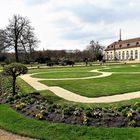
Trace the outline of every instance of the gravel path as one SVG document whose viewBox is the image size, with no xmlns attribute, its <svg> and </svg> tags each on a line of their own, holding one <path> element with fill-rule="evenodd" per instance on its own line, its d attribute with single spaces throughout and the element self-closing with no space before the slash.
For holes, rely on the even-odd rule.
<svg viewBox="0 0 140 140">
<path fill-rule="evenodd" d="M 33 139 L 25 137 L 19 136 L 20 135 L 13 134 L 4 130 L 1 130 L 0 128 L 0 140 L 36 140 L 34 139 Z"/>
<path fill-rule="evenodd" d="M 136 98 L 140 98 L 140 91 L 136 92 L 127 93 L 116 95 L 109 96 L 105 96 L 94 98 L 90 98 L 79 95 L 67 90 L 60 87 L 58 87 L 54 86 L 50 87 L 39 82 L 41 80 L 68 80 L 69 78 L 59 79 L 43 79 L 37 78 L 33 78 L 30 76 L 34 74 L 25 74 L 27 75 L 23 75 L 20 77 L 35 89 L 38 90 L 49 90 L 51 91 L 58 96 L 65 99 L 65 100 L 77 102 L 84 103 L 108 103 L 120 101 L 133 99 Z M 70 78 L 71 80 L 87 79 L 96 78 L 100 78 L 104 77 L 109 76 L 113 73 L 109 72 L 100 72 L 97 70 L 93 70 L 90 72 L 97 72 L 101 73 L 101 75 L 88 77 L 80 78 Z"/>
</svg>

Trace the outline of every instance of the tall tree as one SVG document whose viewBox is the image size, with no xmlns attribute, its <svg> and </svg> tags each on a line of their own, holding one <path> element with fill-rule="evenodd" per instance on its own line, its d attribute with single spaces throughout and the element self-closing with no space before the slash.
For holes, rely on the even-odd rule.
<svg viewBox="0 0 140 140">
<path fill-rule="evenodd" d="M 90 44 L 87 49 L 89 52 L 90 56 L 92 60 L 102 60 L 103 54 L 103 48 L 105 47 L 101 46 L 98 42 L 94 42 L 93 40 L 89 42 L 91 43 Z"/>
<path fill-rule="evenodd" d="M 6 37 L 5 30 L 0 29 L 0 53 L 4 50 L 6 49 L 5 43 Z"/>
<path fill-rule="evenodd" d="M 19 62 L 19 58 L 18 51 L 22 48 L 26 54 L 27 41 L 30 37 L 31 40 L 31 38 L 29 35 L 30 33 L 33 34 L 33 30 L 31 30 L 32 27 L 30 25 L 30 21 L 25 17 L 23 17 L 19 15 L 14 15 L 12 19 L 13 20 L 9 20 L 9 24 L 6 29 L 6 42 L 8 47 L 13 48 L 15 52 L 15 56 L 16 62 Z M 32 36 L 33 39 L 35 37 L 33 36 Z"/>
</svg>

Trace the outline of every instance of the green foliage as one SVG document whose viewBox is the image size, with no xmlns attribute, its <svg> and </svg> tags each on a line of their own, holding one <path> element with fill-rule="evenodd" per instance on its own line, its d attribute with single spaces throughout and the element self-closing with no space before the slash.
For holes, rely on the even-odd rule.
<svg viewBox="0 0 140 140">
<path fill-rule="evenodd" d="M 7 76 L 13 76 L 11 77 L 15 76 L 16 77 L 22 74 L 26 74 L 28 70 L 27 67 L 22 64 L 18 63 L 12 63 L 8 65 L 3 68 L 3 74 Z"/>
<path fill-rule="evenodd" d="M 22 110 L 25 106 L 26 108 L 26 104 L 23 102 L 16 104 L 16 109 L 18 110 Z"/>
<path fill-rule="evenodd" d="M 7 93 L 12 93 L 12 87 L 11 89 L 12 85 L 12 81 L 11 77 L 4 77 L 0 72 L 0 94 L 7 94 L 5 93 L 9 94 Z"/>
<path fill-rule="evenodd" d="M 21 135 L 33 137 L 37 139 L 48 140 L 92 140 L 90 139 L 99 140 L 139 140 L 140 136 L 140 129 L 138 128 L 96 128 L 84 126 L 76 125 L 72 125 L 60 123 L 51 123 L 53 122 L 35 120 L 28 117 L 24 117 L 24 116 L 14 111 L 14 110 L 9 107 L 5 105 L 0 105 L 0 127 L 18 134 L 22 134 Z"/>
<path fill-rule="evenodd" d="M 2 71 L 3 75 L 7 76 L 11 76 L 12 77 L 12 81 L 13 93 L 12 91 L 13 95 L 16 93 L 16 80 L 17 76 L 21 75 L 22 74 L 26 74 L 28 70 L 27 67 L 22 64 L 18 63 L 12 63 L 8 65 L 3 68 L 3 73 Z"/>
</svg>

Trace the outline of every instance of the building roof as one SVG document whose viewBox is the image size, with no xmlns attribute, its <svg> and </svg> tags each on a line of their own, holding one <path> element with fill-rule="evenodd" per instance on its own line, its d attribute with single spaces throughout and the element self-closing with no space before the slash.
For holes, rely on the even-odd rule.
<svg viewBox="0 0 140 140">
<path fill-rule="evenodd" d="M 140 47 L 140 37 L 138 38 L 136 38 L 124 40 L 120 40 L 116 42 L 114 42 L 107 46 L 108 47 L 104 50 L 106 51 L 111 50 L 117 49 L 115 50 L 119 49 L 123 49 L 136 47 Z"/>
</svg>

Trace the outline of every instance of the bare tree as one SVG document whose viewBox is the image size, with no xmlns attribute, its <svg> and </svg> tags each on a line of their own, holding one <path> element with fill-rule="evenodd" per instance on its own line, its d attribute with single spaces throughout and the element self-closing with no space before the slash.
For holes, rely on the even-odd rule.
<svg viewBox="0 0 140 140">
<path fill-rule="evenodd" d="M 5 42 L 6 39 L 5 30 L 0 29 L 0 52 L 1 52 L 6 49 Z"/>
<path fill-rule="evenodd" d="M 101 46 L 98 42 L 94 42 L 93 40 L 89 42 L 91 43 L 90 44 L 87 49 L 89 52 L 90 58 L 93 60 L 102 60 L 103 54 L 103 48 L 105 47 Z"/>
<path fill-rule="evenodd" d="M 27 45 L 27 44 L 31 44 L 29 45 L 28 46 L 32 47 L 36 39 L 34 37 L 33 31 L 31 26 L 30 25 L 30 21 L 25 17 L 23 17 L 19 15 L 14 15 L 12 20 L 9 20 L 10 23 L 9 24 L 6 29 L 6 46 L 8 46 L 10 48 L 14 49 L 15 53 L 15 56 L 16 62 L 19 62 L 19 58 L 18 51 L 22 48 L 27 55 Z M 34 42 L 29 42 L 29 40 L 33 40 L 34 38 Z M 32 36 L 29 35 L 32 34 Z"/>
</svg>

